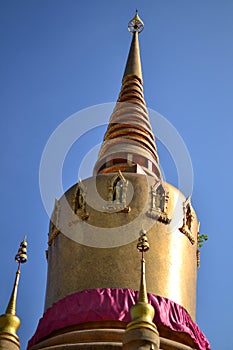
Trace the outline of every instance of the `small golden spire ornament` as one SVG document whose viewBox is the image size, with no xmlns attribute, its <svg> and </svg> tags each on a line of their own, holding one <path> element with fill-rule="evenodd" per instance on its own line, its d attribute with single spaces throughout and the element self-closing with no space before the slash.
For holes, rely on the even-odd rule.
<svg viewBox="0 0 233 350">
<path fill-rule="evenodd" d="M 132 34 L 136 32 L 140 33 L 142 32 L 144 28 L 144 24 L 142 20 L 141 19 L 138 14 L 138 10 L 136 10 L 136 13 L 132 20 L 128 23 L 128 29 Z"/>
<path fill-rule="evenodd" d="M 142 229 L 140 232 L 140 236 L 138 240 L 137 247 L 138 250 L 141 254 L 141 275 L 139 295 L 138 302 L 130 308 L 130 312 L 132 321 L 127 325 L 126 330 L 123 336 L 123 350 L 150 349 L 159 350 L 160 344 L 159 334 L 156 326 L 153 322 L 154 310 L 153 306 L 148 303 L 148 300 L 146 287 L 145 266 L 145 262 L 144 253 L 149 250 L 149 245 L 148 240 L 146 235 L 146 231 Z"/>
<path fill-rule="evenodd" d="M 146 235 L 146 231 L 141 230 L 137 245 L 137 249 L 141 254 L 141 275 L 139 295 L 138 302 L 131 308 L 130 312 L 132 321 L 127 325 L 127 331 L 131 329 L 140 328 L 148 328 L 156 332 L 157 332 L 157 328 L 153 322 L 154 310 L 153 306 L 148 303 L 148 300 L 146 287 L 145 266 L 145 262 L 144 253 L 149 250 L 149 245 L 148 240 Z"/>
<path fill-rule="evenodd" d="M 19 344 L 18 338 L 16 333 L 20 325 L 20 319 L 16 315 L 16 307 L 17 293 L 20 275 L 20 270 L 21 264 L 25 264 L 28 258 L 27 255 L 27 251 L 26 246 L 27 248 L 26 235 L 23 240 L 20 244 L 20 246 L 16 255 L 15 260 L 18 264 L 15 280 L 11 296 L 8 305 L 4 314 L 0 316 L 0 340 L 3 333 L 4 335 L 4 339 L 15 342 L 18 346 Z"/>
</svg>

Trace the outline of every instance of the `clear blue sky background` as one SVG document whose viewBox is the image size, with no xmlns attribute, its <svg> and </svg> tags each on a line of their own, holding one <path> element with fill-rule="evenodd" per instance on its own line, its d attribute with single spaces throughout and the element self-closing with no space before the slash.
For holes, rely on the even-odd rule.
<svg viewBox="0 0 233 350">
<path fill-rule="evenodd" d="M 233 2 L 229 0 L 161 0 L 133 1 L 129 0 L 107 1 L 49 0 L 23 1 L 1 0 L 0 5 L 0 62 L 1 184 L 0 188 L 1 224 L 0 312 L 4 312 L 12 287 L 16 267 L 14 257 L 24 233 L 28 235 L 28 247 L 29 261 L 22 269 L 17 312 L 21 319 L 20 338 L 24 350 L 28 339 L 33 335 L 39 318 L 43 312 L 46 277 L 46 264 L 45 253 L 49 219 L 42 205 L 39 188 L 39 167 L 42 151 L 51 133 L 67 117 L 79 110 L 97 104 L 116 101 L 131 38 L 127 31 L 127 24 L 134 14 L 137 6 L 146 28 L 140 37 L 144 79 L 144 88 L 147 105 L 165 116 L 177 129 L 185 141 L 192 159 L 195 177 L 192 201 L 201 222 L 201 232 L 209 234 L 209 240 L 202 249 L 197 291 L 197 322 L 209 339 L 213 349 L 233 350 L 232 329 L 232 294 L 233 290 L 232 255 L 233 240 L 232 225 L 232 182 L 233 56 Z M 83 144 L 73 147 L 65 162 L 63 176 L 64 190 L 76 182 L 78 169 L 83 154 L 102 139 L 104 130 L 100 129 L 94 137 L 87 136 Z M 160 159 L 168 181 L 175 184 L 177 179 L 174 169 L 164 148 L 159 144 Z"/>
</svg>

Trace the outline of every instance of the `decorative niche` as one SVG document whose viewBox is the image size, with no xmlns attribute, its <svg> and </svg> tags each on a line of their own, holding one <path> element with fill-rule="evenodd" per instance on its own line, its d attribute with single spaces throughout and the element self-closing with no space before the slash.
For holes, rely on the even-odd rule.
<svg viewBox="0 0 233 350">
<path fill-rule="evenodd" d="M 108 188 L 108 197 L 107 206 L 103 208 L 108 212 L 123 212 L 127 213 L 130 211 L 130 207 L 126 205 L 127 194 L 128 182 L 124 177 L 120 170 L 119 170 L 117 174 L 111 178 Z"/>
<path fill-rule="evenodd" d="M 169 224 L 171 220 L 168 216 L 167 211 L 167 206 L 169 198 L 169 193 L 165 188 L 162 181 L 160 180 L 156 180 L 156 182 L 151 186 L 150 199 L 150 209 L 147 211 L 146 215 L 161 222 L 165 224 Z"/>
<path fill-rule="evenodd" d="M 56 199 L 55 199 L 53 212 L 51 217 L 50 224 L 50 228 L 48 245 L 51 246 L 54 240 L 60 232 L 59 228 L 60 210 L 60 204 L 58 200 Z"/>
<path fill-rule="evenodd" d="M 192 234 L 194 216 L 193 213 L 193 209 L 192 209 L 190 196 L 188 197 L 187 197 L 183 204 L 183 224 L 181 228 L 178 229 L 188 238 L 192 245 L 193 244 L 195 243 L 195 239 L 193 233 Z"/>
<path fill-rule="evenodd" d="M 72 202 L 73 208 L 74 213 L 82 220 L 87 220 L 89 216 L 86 209 L 86 201 L 87 189 L 86 187 L 80 179 L 78 183 L 77 183 Z"/>
</svg>

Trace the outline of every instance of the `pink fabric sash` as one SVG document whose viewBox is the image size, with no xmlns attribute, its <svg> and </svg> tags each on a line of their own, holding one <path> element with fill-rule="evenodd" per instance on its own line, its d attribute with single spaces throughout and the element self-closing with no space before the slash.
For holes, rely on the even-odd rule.
<svg viewBox="0 0 233 350">
<path fill-rule="evenodd" d="M 105 288 L 101 289 L 93 289 L 81 291 L 67 296 L 55 303 L 48 309 L 40 320 L 35 334 L 29 342 L 28 346 L 29 348 L 54 331 L 65 327 L 91 321 L 112 320 L 118 320 L 126 322 L 130 322 L 130 316 L 129 311 L 132 305 L 136 303 L 138 298 L 138 292 L 128 289 L 120 289 Z M 168 327 L 172 330 L 189 334 L 197 346 L 198 350 L 210 350 L 210 344 L 204 335 L 190 317 L 184 308 L 168 299 L 158 296 L 152 294 L 148 294 L 149 301 L 153 306 L 155 310 L 155 314 L 154 321 L 156 325 L 161 324 Z"/>
</svg>

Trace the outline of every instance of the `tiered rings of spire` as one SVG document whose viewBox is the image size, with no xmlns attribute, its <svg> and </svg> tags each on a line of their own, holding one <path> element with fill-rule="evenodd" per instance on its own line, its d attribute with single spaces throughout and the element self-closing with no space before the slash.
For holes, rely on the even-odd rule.
<svg viewBox="0 0 233 350">
<path fill-rule="evenodd" d="M 159 164 L 155 141 L 150 122 L 143 92 L 143 84 L 141 64 L 138 34 L 144 29 L 144 25 L 137 12 L 135 16 L 129 23 L 128 28 L 133 36 L 125 70 L 123 77 L 121 90 L 114 110 L 110 118 L 110 122 L 106 131 L 97 162 L 94 169 L 94 174 L 98 174 L 115 172 L 119 170 L 126 172 L 144 173 L 161 178 L 158 162 Z"/>
</svg>

